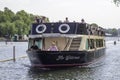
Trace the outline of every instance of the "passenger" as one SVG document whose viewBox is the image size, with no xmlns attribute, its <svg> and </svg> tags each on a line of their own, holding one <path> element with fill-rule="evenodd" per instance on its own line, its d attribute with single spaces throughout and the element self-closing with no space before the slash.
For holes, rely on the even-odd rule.
<svg viewBox="0 0 120 80">
<path fill-rule="evenodd" d="M 45 23 L 46 21 L 46 17 L 43 16 L 41 19 L 41 23 Z"/>
<path fill-rule="evenodd" d="M 68 17 L 66 17 L 64 22 L 67 23 L 69 22 Z"/>
<path fill-rule="evenodd" d="M 39 49 L 37 45 L 36 46 L 35 42 L 34 40 L 32 47 L 31 45 L 31 49 L 35 50 Z"/>
<path fill-rule="evenodd" d="M 85 24 L 85 20 L 83 19 L 81 19 L 81 23 L 84 24 Z"/>
<path fill-rule="evenodd" d="M 38 17 L 35 17 L 35 21 L 36 23 L 40 23 L 40 21 Z"/>
<path fill-rule="evenodd" d="M 55 41 L 53 41 L 49 49 L 47 50 L 50 51 L 58 51 L 58 49 L 55 43 Z"/>
<path fill-rule="evenodd" d="M 39 23 L 42 23 L 43 22 L 41 17 L 40 19 L 39 17 Z"/>
<path fill-rule="evenodd" d="M 32 45 L 31 48 L 32 49 L 36 50 L 39 49 L 37 45 Z"/>
</svg>

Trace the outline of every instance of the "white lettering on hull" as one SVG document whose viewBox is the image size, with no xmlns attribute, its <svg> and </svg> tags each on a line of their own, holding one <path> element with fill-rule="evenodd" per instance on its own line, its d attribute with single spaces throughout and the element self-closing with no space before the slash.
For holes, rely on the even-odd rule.
<svg viewBox="0 0 120 80">
<path fill-rule="evenodd" d="M 73 56 L 69 55 L 67 56 L 59 55 L 56 59 L 57 61 L 62 60 L 67 60 L 65 61 L 70 60 L 76 60 L 80 59 L 80 56 Z"/>
</svg>

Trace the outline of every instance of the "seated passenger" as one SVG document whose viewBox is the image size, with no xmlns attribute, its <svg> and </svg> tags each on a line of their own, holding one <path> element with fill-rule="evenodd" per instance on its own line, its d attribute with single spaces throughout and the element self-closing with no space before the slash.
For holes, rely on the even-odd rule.
<svg viewBox="0 0 120 80">
<path fill-rule="evenodd" d="M 50 51 L 58 51 L 58 49 L 55 43 L 56 42 L 52 42 L 52 43 L 49 49 L 47 50 Z"/>
<path fill-rule="evenodd" d="M 37 45 L 32 45 L 31 48 L 32 49 L 36 50 L 39 49 Z"/>
<path fill-rule="evenodd" d="M 37 45 L 36 46 L 35 42 L 34 40 L 32 47 L 31 45 L 31 49 L 35 50 L 39 49 Z"/>
</svg>

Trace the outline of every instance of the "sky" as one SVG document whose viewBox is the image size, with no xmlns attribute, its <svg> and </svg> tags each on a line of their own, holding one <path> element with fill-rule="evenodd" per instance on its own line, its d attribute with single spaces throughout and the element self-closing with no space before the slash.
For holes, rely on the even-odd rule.
<svg viewBox="0 0 120 80">
<path fill-rule="evenodd" d="M 66 16 L 67 18 L 68 16 L 69 21 L 74 22 L 72 21 L 80 22 L 82 18 L 86 21 L 86 23 L 92 24 L 90 23 L 95 23 L 104 28 L 120 28 L 120 7 L 118 7 L 111 1 L 113 0 L 0 0 L 0 10 L 4 10 L 4 7 L 8 7 L 10 9 L 14 12 L 21 11 L 19 10 L 24 10 L 29 13 L 35 14 L 36 15 L 40 15 L 48 17 L 51 22 L 56 22 L 60 20 L 64 21 Z"/>
</svg>

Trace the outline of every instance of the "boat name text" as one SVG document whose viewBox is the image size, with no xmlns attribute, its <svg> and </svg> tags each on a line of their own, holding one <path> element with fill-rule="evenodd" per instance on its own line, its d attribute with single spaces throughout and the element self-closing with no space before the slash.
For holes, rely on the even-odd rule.
<svg viewBox="0 0 120 80">
<path fill-rule="evenodd" d="M 67 56 L 59 55 L 56 60 L 58 61 L 59 60 L 67 60 L 65 61 L 69 60 L 80 59 L 80 56 L 73 56 L 69 55 Z"/>
</svg>

